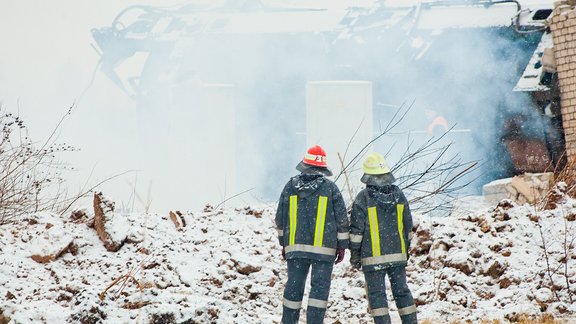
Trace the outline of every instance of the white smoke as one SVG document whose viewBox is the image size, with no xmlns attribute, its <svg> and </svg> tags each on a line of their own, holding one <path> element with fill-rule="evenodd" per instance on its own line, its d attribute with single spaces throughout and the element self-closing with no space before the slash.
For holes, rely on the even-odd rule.
<svg viewBox="0 0 576 324">
<path fill-rule="evenodd" d="M 503 157 L 497 148 L 505 111 L 532 111 L 527 95 L 511 92 L 538 40 L 538 35 L 520 36 L 510 28 L 463 29 L 436 31 L 415 29 L 409 36 L 402 27 L 351 32 L 348 38 L 329 33 L 241 34 L 207 34 L 201 38 L 182 37 L 166 60 L 143 57 L 145 76 L 154 76 L 147 93 L 136 100 L 130 98 L 99 70 L 93 75 L 99 57 L 92 47 L 91 29 L 108 26 L 121 10 L 135 3 L 168 6 L 165 1 L 117 1 L 107 4 L 60 0 L 51 3 L 13 2 L 0 4 L 2 51 L 0 55 L 0 98 L 9 110 L 17 110 L 28 122 L 35 138 L 45 137 L 70 105 L 76 102 L 76 108 L 64 127 L 59 139 L 82 149 L 69 160 L 79 171 L 71 176 L 72 192 L 88 180 L 90 184 L 130 169 L 134 172 L 105 183 L 102 188 L 128 208 L 144 208 L 151 202 L 151 209 L 164 212 L 169 209 L 196 209 L 207 203 L 218 204 L 238 193 L 249 190 L 228 203 L 243 203 L 256 199 L 273 202 L 306 150 L 305 88 L 307 81 L 345 80 L 373 82 L 375 130 L 389 121 L 396 106 L 414 101 L 413 107 L 403 122 L 396 136 L 387 136 L 375 143 L 374 150 L 388 153 L 393 164 L 406 145 L 408 131 L 412 131 L 411 138 L 424 139 L 428 121 L 422 111 L 431 109 L 445 116 L 451 127 L 465 131 L 448 136 L 465 159 L 483 161 L 488 168 L 498 174 Z M 209 104 L 198 104 L 191 89 L 200 89 L 207 85 L 228 85 L 233 88 L 233 103 L 226 104 L 215 99 Z M 262 1 L 272 6 L 320 8 L 330 6 L 336 11 L 344 9 L 348 1 L 277 1 Z M 223 180 L 222 168 L 213 167 L 231 161 L 236 164 L 236 179 Z M 214 125 L 234 132 L 232 148 L 225 146 L 228 135 L 220 139 Z M 143 66 L 136 64 L 132 67 L 119 65 L 125 75 L 138 75 Z M 208 202 L 198 198 L 207 190 L 215 190 Z M 222 105 L 234 105 L 234 115 L 222 110 Z M 215 7 L 225 2 L 208 2 Z M 328 160 L 337 163 L 334 156 Z"/>
</svg>

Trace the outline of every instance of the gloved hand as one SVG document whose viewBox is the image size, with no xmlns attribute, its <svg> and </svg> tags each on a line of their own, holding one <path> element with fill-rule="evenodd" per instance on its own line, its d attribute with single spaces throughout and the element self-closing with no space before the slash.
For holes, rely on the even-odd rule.
<svg viewBox="0 0 576 324">
<path fill-rule="evenodd" d="M 282 247 L 282 253 L 281 251 L 282 256 L 282 260 L 284 260 L 285 262 L 286 258 L 285 253 L 285 249 L 286 248 Z"/>
<path fill-rule="evenodd" d="M 343 261 L 345 254 L 345 249 L 343 248 L 337 248 L 336 256 L 335 260 L 335 264 L 337 264 Z"/>
<path fill-rule="evenodd" d="M 359 269 L 361 268 L 361 260 L 360 251 L 358 250 L 351 250 L 350 262 L 353 268 L 360 270 Z"/>
</svg>

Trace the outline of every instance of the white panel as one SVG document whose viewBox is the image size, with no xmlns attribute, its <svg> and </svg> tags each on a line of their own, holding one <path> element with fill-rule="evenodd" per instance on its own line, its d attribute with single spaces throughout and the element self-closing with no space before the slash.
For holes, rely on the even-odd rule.
<svg viewBox="0 0 576 324">
<path fill-rule="evenodd" d="M 342 169 L 338 153 L 344 161 L 344 166 L 350 161 L 373 139 L 372 94 L 372 83 L 367 81 L 319 81 L 317 82 L 308 82 L 306 91 L 307 121 L 307 143 L 308 147 L 319 144 L 327 151 L 327 161 L 334 174 L 334 179 Z M 354 167 L 350 170 L 349 179 L 351 185 L 357 188 L 362 184 L 358 181 L 362 175 L 361 167 L 365 154 L 363 154 Z M 344 187 L 345 179 L 342 175 L 337 183 L 343 191 L 349 189 Z M 366 152 L 371 152 L 370 146 Z"/>
</svg>

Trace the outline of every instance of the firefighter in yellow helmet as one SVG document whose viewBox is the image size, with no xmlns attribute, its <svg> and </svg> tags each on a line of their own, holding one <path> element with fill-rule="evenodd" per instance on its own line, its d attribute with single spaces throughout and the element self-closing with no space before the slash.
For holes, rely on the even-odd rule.
<svg viewBox="0 0 576 324">
<path fill-rule="evenodd" d="M 363 270 L 367 287 L 367 292 L 370 311 L 375 323 L 391 323 L 391 319 L 389 314 L 385 286 L 385 276 L 388 276 L 398 311 L 403 323 L 417 323 L 416 309 L 412 295 L 406 281 L 406 269 L 411 238 L 412 218 L 407 199 L 401 190 L 393 183 L 395 179 L 391 172 L 389 167 L 383 156 L 377 153 L 373 153 L 368 156 L 363 165 L 364 176 L 360 179 L 367 187 L 359 193 L 354 201 L 351 214 L 350 235 L 351 265 L 357 269 Z"/>
</svg>

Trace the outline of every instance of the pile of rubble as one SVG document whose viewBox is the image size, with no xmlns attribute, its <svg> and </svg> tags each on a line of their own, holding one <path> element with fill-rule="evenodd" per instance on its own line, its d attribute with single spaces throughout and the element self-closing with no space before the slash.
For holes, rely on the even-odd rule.
<svg viewBox="0 0 576 324">
<path fill-rule="evenodd" d="M 0 301 L 0 319 L 9 319 L 19 323 L 88 322 L 203 323 L 278 323 L 282 312 L 281 298 L 287 268 L 281 257 L 273 222 L 274 207 L 215 210 L 208 206 L 203 212 L 187 213 L 172 212 L 168 215 L 115 213 L 112 202 L 96 194 L 94 213 L 79 210 L 66 219 L 52 214 L 30 215 L 26 221 L 7 227 L 0 227 Z M 576 294 L 576 258 L 572 247 L 564 249 L 564 239 L 573 244 L 575 236 L 576 201 L 564 196 L 559 187 L 555 209 L 537 210 L 527 205 L 519 206 L 506 200 L 487 210 L 475 203 L 459 216 L 439 218 L 415 215 L 415 232 L 408 269 L 409 279 L 421 319 L 440 321 L 500 319 L 516 320 L 523 316 L 538 316 L 545 313 L 558 317 L 569 317 L 576 313 L 576 306 L 569 302 Z M 335 266 L 328 310 L 326 316 L 326 323 L 370 323 L 365 295 L 363 274 L 350 267 L 346 259 L 345 263 Z M 390 292 L 390 309 L 394 320 L 399 318 Z"/>
<path fill-rule="evenodd" d="M 280 260 L 270 258 L 277 248 L 276 232 L 270 225 L 270 211 L 250 209 L 215 211 L 208 207 L 203 212 L 189 213 L 172 212 L 168 215 L 124 214 L 114 211 L 114 204 L 99 193 L 94 196 L 94 213 L 87 210 L 75 211 L 68 219 L 50 214 L 29 215 L 23 222 L 0 228 L 0 246 L 3 252 L 0 258 L 0 316 L 18 323 L 108 322 L 132 322 L 136 321 L 174 323 L 249 322 L 273 322 L 281 310 L 281 284 L 285 279 Z"/>
<path fill-rule="evenodd" d="M 416 303 L 423 310 L 430 309 L 426 316 L 444 320 L 450 313 L 452 319 L 479 321 L 486 318 L 501 318 L 511 321 L 517 321 L 523 316 L 536 316 L 546 312 L 558 317 L 571 316 L 576 312 L 576 307 L 573 302 L 576 297 L 576 255 L 573 247 L 576 238 L 575 201 L 562 196 L 557 203 L 556 208 L 551 210 L 538 209 L 528 205 L 519 206 L 509 200 L 504 200 L 487 212 L 471 212 L 457 217 L 439 218 L 420 218 L 416 228 L 416 237 L 412 250 L 413 262 L 409 269 L 412 285 L 416 287 L 414 295 Z"/>
<path fill-rule="evenodd" d="M 554 184 L 554 176 L 552 172 L 546 173 L 527 173 L 513 177 L 493 181 L 483 186 L 483 193 L 485 201 L 491 204 L 496 204 L 503 199 L 509 199 L 521 205 L 527 203 L 534 204 L 544 199 Z"/>
</svg>

